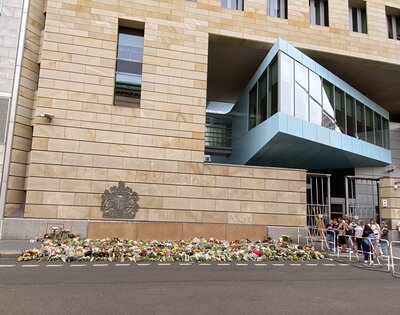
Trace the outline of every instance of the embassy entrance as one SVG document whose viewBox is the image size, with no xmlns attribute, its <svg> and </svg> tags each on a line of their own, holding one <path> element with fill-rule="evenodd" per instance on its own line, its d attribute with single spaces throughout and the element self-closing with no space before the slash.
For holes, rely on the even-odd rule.
<svg viewBox="0 0 400 315">
<path fill-rule="evenodd" d="M 324 227 L 328 223 L 330 218 L 337 218 L 347 216 L 352 220 L 363 220 L 364 225 L 373 218 L 380 222 L 379 195 L 379 179 L 376 178 L 347 175 L 353 170 L 336 170 L 330 173 L 307 173 L 307 225 L 316 229 Z"/>
</svg>

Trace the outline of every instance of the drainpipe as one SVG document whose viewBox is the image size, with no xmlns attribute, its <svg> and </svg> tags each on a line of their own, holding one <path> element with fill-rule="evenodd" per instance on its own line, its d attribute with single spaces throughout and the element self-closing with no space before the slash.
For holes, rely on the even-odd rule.
<svg viewBox="0 0 400 315">
<path fill-rule="evenodd" d="M 5 149 L 3 171 L 1 181 L 0 204 L 0 239 L 2 239 L 4 218 L 8 180 L 10 169 L 12 146 L 15 124 L 17 104 L 19 91 L 21 72 L 23 57 L 26 33 L 29 7 L 30 0 L 24 0 L 21 19 L 20 30 L 16 60 L 14 79 L 11 102 L 9 111 L 8 127 L 5 144 Z"/>
</svg>

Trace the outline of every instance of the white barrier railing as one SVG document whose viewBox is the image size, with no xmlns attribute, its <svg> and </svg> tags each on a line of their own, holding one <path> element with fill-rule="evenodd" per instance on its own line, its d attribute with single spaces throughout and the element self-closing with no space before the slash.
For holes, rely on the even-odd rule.
<svg viewBox="0 0 400 315">
<path fill-rule="evenodd" d="M 400 241 L 394 241 L 390 242 L 390 263 L 392 271 L 393 276 L 398 277 L 400 277 Z"/>
<path fill-rule="evenodd" d="M 390 242 L 386 240 L 377 238 L 373 239 L 367 238 L 359 238 L 348 235 L 344 235 L 345 243 L 347 247 L 347 251 L 342 253 L 342 249 L 339 244 L 339 235 L 333 233 L 333 239 L 329 236 L 329 232 L 325 229 L 319 229 L 317 233 L 311 233 L 310 227 L 306 226 L 297 226 L 297 242 L 300 244 L 303 239 L 307 245 L 310 245 L 316 247 L 316 243 L 321 243 L 321 250 L 324 250 L 324 244 L 326 245 L 326 249 L 332 249 L 338 258 L 340 258 L 341 254 L 346 254 L 350 261 L 355 257 L 359 261 L 361 256 L 363 261 L 367 261 L 369 264 L 373 264 L 375 260 L 378 266 L 387 266 L 387 271 L 392 271 L 393 276 L 400 277 L 400 241 L 394 241 Z M 358 243 L 364 243 L 364 248 L 358 249 Z M 367 257 L 369 259 L 363 259 Z"/>
<path fill-rule="evenodd" d="M 380 259 L 386 261 L 387 261 L 387 271 L 390 271 L 392 265 L 391 260 L 392 255 L 390 254 L 389 250 L 391 249 L 391 245 L 390 245 L 388 240 L 382 239 L 380 239 L 380 248 L 381 246 Z"/>
<path fill-rule="evenodd" d="M 299 226 L 297 229 L 297 242 L 300 243 L 300 240 L 304 237 L 305 241 L 307 245 L 311 245 L 315 248 L 317 247 L 316 244 L 319 243 L 321 244 L 321 250 L 324 250 L 324 243 L 328 248 L 329 246 L 326 237 L 326 229 L 316 229 L 312 227 L 308 226 Z"/>
<path fill-rule="evenodd" d="M 336 247 L 335 248 L 335 252 L 338 258 L 339 258 L 341 253 L 344 254 L 344 253 L 349 254 L 349 259 L 350 261 L 352 260 L 352 256 L 354 253 L 358 260 L 359 259 L 358 255 L 358 251 L 354 244 L 353 240 L 353 236 L 349 235 L 336 235 L 335 243 Z M 341 247 L 340 246 L 342 245 L 346 245 L 346 247 L 347 251 L 343 252 Z M 345 244 L 340 244 L 340 237 L 343 237 L 345 241 Z"/>
</svg>

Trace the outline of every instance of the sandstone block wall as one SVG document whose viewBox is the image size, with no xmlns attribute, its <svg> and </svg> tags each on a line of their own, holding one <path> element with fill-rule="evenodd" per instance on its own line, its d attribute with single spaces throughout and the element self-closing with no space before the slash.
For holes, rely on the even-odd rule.
<svg viewBox="0 0 400 315">
<path fill-rule="evenodd" d="M 124 1 L 51 0 L 46 1 L 32 0 L 24 65 L 24 72 L 19 101 L 18 126 L 15 138 L 6 210 L 10 213 L 18 206 L 25 204 L 24 216 L 32 218 L 85 219 L 101 219 L 100 194 L 119 180 L 127 181 L 141 196 L 137 221 L 162 222 L 256 225 L 304 225 L 306 196 L 305 171 L 204 164 L 205 109 L 207 94 L 207 67 L 209 34 L 273 43 L 280 37 L 299 47 L 391 63 L 400 64 L 400 51 L 396 42 L 387 38 L 384 11 L 385 1 L 367 0 L 369 35 L 349 32 L 347 2 L 336 0 L 329 1 L 330 27 L 309 25 L 308 0 L 289 0 L 287 20 L 266 16 L 265 2 L 258 0 L 246 1 L 244 12 L 221 8 L 218 0 L 200 0 L 196 2 L 177 0 L 142 1 L 138 0 Z M 145 30 L 141 104 L 139 108 L 113 107 L 113 96 L 118 25 L 122 19 L 145 23 Z M 56 114 L 51 122 L 37 116 L 44 111 Z"/>
</svg>

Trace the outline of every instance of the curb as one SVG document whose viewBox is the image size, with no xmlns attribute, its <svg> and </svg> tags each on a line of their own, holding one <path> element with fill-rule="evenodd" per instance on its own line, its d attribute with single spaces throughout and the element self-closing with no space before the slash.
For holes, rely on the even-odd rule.
<svg viewBox="0 0 400 315">
<path fill-rule="evenodd" d="M 1 251 L 0 252 L 0 258 L 16 258 L 14 259 L 18 258 L 19 255 L 21 251 L 17 250 L 3 250 Z"/>
</svg>

